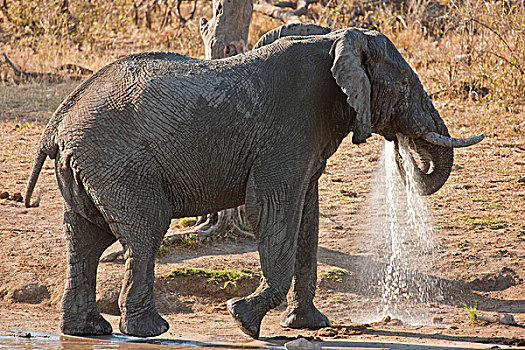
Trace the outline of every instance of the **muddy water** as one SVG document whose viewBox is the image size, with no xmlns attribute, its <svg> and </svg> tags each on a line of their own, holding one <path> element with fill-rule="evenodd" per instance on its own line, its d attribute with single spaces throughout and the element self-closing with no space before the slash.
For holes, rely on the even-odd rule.
<svg viewBox="0 0 525 350">
<path fill-rule="evenodd" d="M 115 334 L 111 336 L 99 337 L 79 337 L 63 336 L 37 332 L 31 332 L 16 330 L 0 330 L 0 350 L 8 349 L 11 350 L 97 350 L 116 349 L 123 350 L 154 349 L 189 349 L 194 350 L 219 348 L 222 349 L 252 349 L 267 348 L 269 347 L 249 346 L 241 344 L 237 345 L 229 345 L 217 343 L 207 343 L 195 341 L 191 341 L 163 339 L 147 339 L 130 337 L 119 334 Z"/>
</svg>

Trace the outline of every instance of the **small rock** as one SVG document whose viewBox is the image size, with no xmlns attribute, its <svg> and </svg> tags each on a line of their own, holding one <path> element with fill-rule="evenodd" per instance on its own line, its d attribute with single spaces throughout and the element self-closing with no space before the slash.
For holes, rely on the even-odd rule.
<svg viewBox="0 0 525 350">
<path fill-rule="evenodd" d="M 455 330 L 460 329 L 456 326 L 450 326 L 449 329 Z"/>
<path fill-rule="evenodd" d="M 293 341 L 289 342 L 284 345 L 285 349 L 290 350 L 320 350 L 322 349 L 321 345 L 314 343 L 310 342 L 304 338 L 300 338 Z"/>
<path fill-rule="evenodd" d="M 500 323 L 508 325 L 517 325 L 517 323 L 514 318 L 513 315 L 509 314 L 501 314 L 497 316 Z"/>
<path fill-rule="evenodd" d="M 370 162 L 374 162 L 378 161 L 379 158 L 377 157 L 370 157 L 369 160 Z"/>
<path fill-rule="evenodd" d="M 388 322 L 389 325 L 394 326 L 402 326 L 403 324 L 403 322 L 399 319 L 394 318 L 392 319 Z"/>
<path fill-rule="evenodd" d="M 21 202 L 23 201 L 23 197 L 22 197 L 21 193 L 18 192 L 13 194 L 12 199 L 13 200 L 17 202 Z"/>
<path fill-rule="evenodd" d="M 330 227 L 332 228 L 330 229 L 338 230 L 342 230 L 344 229 L 343 225 L 334 225 Z"/>
<path fill-rule="evenodd" d="M 5 199 L 9 198 L 9 192 L 5 191 L 1 191 L 3 192 L 0 192 L 0 199 Z"/>
<path fill-rule="evenodd" d="M 485 321 L 491 323 L 498 323 L 508 325 L 517 325 L 517 324 L 512 314 L 499 314 L 497 315 L 492 315 L 484 316 L 482 315 L 478 316 L 478 320 L 483 321 Z"/>
<path fill-rule="evenodd" d="M 339 177 L 334 177 L 336 178 L 331 178 L 330 181 L 333 182 L 343 182 L 343 179 Z"/>
</svg>

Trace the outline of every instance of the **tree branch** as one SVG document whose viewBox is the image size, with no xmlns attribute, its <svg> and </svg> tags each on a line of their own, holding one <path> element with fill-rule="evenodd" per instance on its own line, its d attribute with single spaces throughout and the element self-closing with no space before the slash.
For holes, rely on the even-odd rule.
<svg viewBox="0 0 525 350">
<path fill-rule="evenodd" d="M 268 0 L 260 0 L 256 3 L 254 3 L 253 9 L 256 11 L 280 20 L 286 24 L 295 23 L 300 23 L 301 21 L 300 16 L 305 15 L 307 12 L 309 6 L 313 3 L 319 2 L 319 0 L 298 0 L 295 7 L 291 6 L 289 2 L 282 2 L 275 5 L 271 4 Z M 284 10 L 283 7 L 294 7 L 294 10 Z"/>
<path fill-rule="evenodd" d="M 192 10 L 189 15 L 188 18 L 184 18 L 181 13 L 181 5 L 184 0 L 177 0 L 176 13 L 182 26 L 184 27 L 187 21 L 191 20 L 194 16 L 196 11 L 197 5 L 197 0 L 194 0 Z"/>
<path fill-rule="evenodd" d="M 58 82 L 63 81 L 66 76 L 70 79 L 75 80 L 79 80 L 84 79 L 85 76 L 93 73 L 93 71 L 89 69 L 73 64 L 66 64 L 61 66 L 58 70 L 64 71 L 64 74 L 50 73 L 33 72 L 29 72 L 25 71 L 12 62 L 4 52 L 3 55 L 6 63 L 13 69 L 15 77 L 19 78 L 22 81 L 27 81 L 32 80 L 54 82 Z"/>
</svg>

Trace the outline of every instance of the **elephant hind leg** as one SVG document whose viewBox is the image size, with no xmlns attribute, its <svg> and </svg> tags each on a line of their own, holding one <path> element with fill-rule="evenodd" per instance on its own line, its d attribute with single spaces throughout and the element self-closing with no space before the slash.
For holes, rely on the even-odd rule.
<svg viewBox="0 0 525 350">
<path fill-rule="evenodd" d="M 120 242 L 128 248 L 125 275 L 119 299 L 119 305 L 121 312 L 120 331 L 125 334 L 143 337 L 150 337 L 159 335 L 169 330 L 169 325 L 159 314 L 156 308 L 153 294 L 155 257 L 171 221 L 171 206 L 160 199 L 149 198 L 141 207 L 134 207 L 133 212 L 123 210 L 118 212 L 122 216 L 109 226 L 122 241 Z"/>
<path fill-rule="evenodd" d="M 112 326 L 100 314 L 96 305 L 96 276 L 99 259 L 106 248 L 117 240 L 108 229 L 99 227 L 71 209 L 67 204 L 65 204 L 64 217 L 64 228 L 69 240 L 68 268 L 66 284 L 62 300 L 63 315 L 61 325 L 62 333 L 72 335 L 100 335 L 112 333 Z"/>
</svg>

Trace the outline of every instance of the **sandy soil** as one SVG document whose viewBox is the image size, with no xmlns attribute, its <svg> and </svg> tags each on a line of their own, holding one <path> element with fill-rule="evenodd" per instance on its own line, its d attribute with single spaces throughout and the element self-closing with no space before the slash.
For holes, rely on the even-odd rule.
<svg viewBox="0 0 525 350">
<path fill-rule="evenodd" d="M 441 112 L 453 136 L 487 131 L 488 136 L 480 145 L 457 151 L 453 173 L 444 188 L 425 200 L 433 214 L 438 248 L 426 277 L 439 282 L 443 296 L 428 305 L 419 305 L 410 312 L 420 316 L 420 325 L 401 324 L 397 321 L 373 323 L 382 319 L 376 310 L 381 308 L 381 296 L 365 266 L 384 270 L 386 260 L 372 253 L 378 245 L 370 226 L 370 189 L 373 170 L 377 165 L 384 142 L 377 135 L 367 144 L 357 147 L 346 140 L 332 160 L 320 181 L 321 211 L 317 305 L 338 327 L 316 331 L 282 329 L 277 322 L 283 306 L 269 313 L 263 322 L 261 335 L 265 337 L 324 336 L 328 338 L 369 339 L 379 342 L 405 341 L 431 345 L 437 342 L 461 344 L 467 342 L 525 345 L 525 117 L 523 106 L 512 109 L 473 102 L 436 101 L 436 106 Z M 40 198 L 40 207 L 27 209 L 16 198 L 15 192 L 23 194 L 41 132 L 55 105 L 26 105 L 19 99 L 2 97 L 4 102 L 0 107 L 0 195 L 8 197 L 0 200 L 0 329 L 21 329 L 59 333 L 59 304 L 64 282 L 66 255 L 66 241 L 62 231 L 62 201 L 54 175 L 54 164 L 47 160 L 37 186 Z M 196 248 L 172 248 L 157 261 L 155 289 L 158 307 L 171 326 L 164 338 L 194 339 L 198 335 L 205 338 L 242 342 L 248 339 L 237 328 L 225 309 L 225 301 L 232 295 L 243 295 L 256 285 L 256 278 L 226 292 L 218 288 L 205 288 L 206 280 L 168 281 L 161 277 L 174 268 L 183 266 L 220 269 L 249 269 L 257 275 L 259 271 L 255 241 L 239 238 L 235 241 L 224 239 L 206 243 Z M 122 262 L 100 264 L 99 273 L 99 299 L 114 329 L 119 329 L 114 307 L 124 269 Z M 471 323 L 461 303 L 477 306 L 477 314 L 483 317 L 504 313 L 512 314 L 518 326 L 481 322 Z M 70 85 L 58 87 L 43 84 L 38 98 L 42 100 L 64 95 Z M 338 283 L 322 274 L 335 267 L 349 271 Z M 169 233 L 182 231 L 175 221 Z M 15 95 L 26 87 L 9 87 Z M 109 249 L 115 252 L 120 246 L 115 245 Z M 352 328 L 358 322 L 362 327 Z"/>
</svg>

